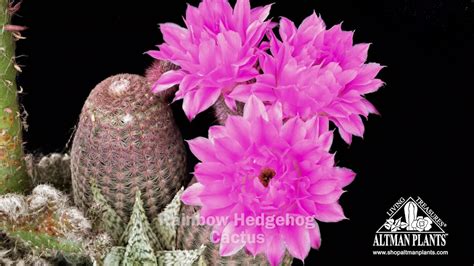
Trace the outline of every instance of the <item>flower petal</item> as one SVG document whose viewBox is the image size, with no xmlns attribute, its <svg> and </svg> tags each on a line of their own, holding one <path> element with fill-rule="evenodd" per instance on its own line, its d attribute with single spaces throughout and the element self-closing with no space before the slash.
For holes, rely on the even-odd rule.
<svg viewBox="0 0 474 266">
<path fill-rule="evenodd" d="M 160 24 L 160 30 L 162 33 L 164 41 L 169 44 L 173 46 L 181 46 L 181 42 L 187 39 L 188 31 L 188 30 L 176 24 L 172 23 L 163 23 L 165 24 Z"/>
<path fill-rule="evenodd" d="M 229 97 L 239 101 L 244 102 L 252 95 L 251 86 L 252 85 L 246 84 L 243 84 L 236 86 L 229 95 Z"/>
<path fill-rule="evenodd" d="M 287 140 L 290 145 L 294 144 L 300 140 L 304 139 L 306 135 L 305 125 L 304 122 L 297 117 L 290 119 L 286 121 L 281 130 L 281 136 L 286 140 Z"/>
<path fill-rule="evenodd" d="M 216 102 L 221 93 L 220 89 L 214 88 L 199 88 L 194 91 L 189 92 L 184 96 L 183 105 L 183 109 L 187 116 L 189 120 L 193 120 L 197 114 L 207 109 Z"/>
<path fill-rule="evenodd" d="M 290 20 L 284 17 L 283 16 L 280 20 L 280 24 L 279 31 L 281 37 L 284 42 L 287 41 L 291 41 L 292 37 L 296 34 L 296 29 L 297 31 L 295 24 Z"/>
<path fill-rule="evenodd" d="M 219 159 L 224 162 L 227 163 L 233 163 L 241 159 L 244 152 L 241 145 L 235 140 L 231 138 L 227 137 L 222 137 L 224 138 L 219 138 L 214 140 L 216 150 L 220 151 L 219 152 Z"/>
<path fill-rule="evenodd" d="M 251 142 L 251 140 L 248 133 L 250 132 L 250 127 L 251 129 L 250 123 L 249 123 L 240 117 L 234 116 L 229 116 L 226 121 L 226 125 L 225 126 L 227 130 L 228 135 L 232 138 L 239 142 L 241 146 L 245 149 L 246 149 L 250 146 Z"/>
<path fill-rule="evenodd" d="M 282 260 L 285 252 L 285 247 L 283 243 L 283 242 L 278 234 L 273 234 L 265 238 L 266 247 L 265 252 L 269 262 L 270 262 L 270 265 L 274 266 L 278 266 Z"/>
<path fill-rule="evenodd" d="M 341 188 L 346 186 L 353 182 L 353 179 L 354 181 L 356 175 L 352 170 L 345 168 L 339 168 L 339 167 L 335 169 L 337 177 L 339 178 L 339 184 Z"/>
<path fill-rule="evenodd" d="M 222 256 L 231 256 L 235 254 L 244 247 L 246 242 L 244 241 L 245 239 L 239 236 L 242 231 L 242 229 L 235 226 L 234 222 L 229 222 L 226 226 L 223 231 L 221 237 L 219 253 Z"/>
<path fill-rule="evenodd" d="M 257 118 L 262 118 L 267 121 L 268 121 L 268 115 L 265 107 L 262 101 L 260 100 L 256 97 L 252 95 L 253 96 L 250 96 L 246 104 L 245 104 L 243 117 L 247 120 L 249 121 L 253 120 Z"/>
<path fill-rule="evenodd" d="M 190 140 L 187 141 L 191 151 L 200 161 L 205 162 L 219 162 L 219 161 L 216 157 L 213 143 L 209 140 L 203 137 L 197 137 L 197 138 Z"/>
<path fill-rule="evenodd" d="M 198 163 L 195 167 L 194 174 L 199 182 L 205 185 L 212 182 L 219 181 L 223 179 L 223 175 L 230 174 L 232 170 L 229 170 L 229 167 L 219 162 L 206 162 L 204 163 Z"/>
<path fill-rule="evenodd" d="M 309 233 L 305 225 L 300 226 L 296 225 L 287 225 L 279 228 L 281 234 L 285 244 L 290 254 L 294 257 L 304 261 L 304 258 L 309 254 L 310 248 L 310 238 Z"/>
<path fill-rule="evenodd" d="M 317 220 L 324 222 L 338 222 L 342 220 L 346 219 L 341 206 L 337 203 L 333 203 L 331 204 L 316 204 L 317 212 L 314 216 Z"/>
<path fill-rule="evenodd" d="M 309 192 L 315 195 L 324 195 L 329 193 L 333 191 L 338 187 L 339 183 L 337 180 L 333 179 L 321 179 L 321 180 L 312 185 L 309 189 Z"/>
<path fill-rule="evenodd" d="M 344 192 L 342 189 L 338 188 L 337 188 L 332 191 L 326 194 L 322 195 L 315 195 L 311 197 L 311 199 L 320 204 L 329 204 L 336 203 Z"/>
<path fill-rule="evenodd" d="M 181 82 L 185 76 L 184 72 L 183 72 L 179 70 L 171 70 L 162 74 L 158 80 L 156 82 L 152 88 L 152 92 L 157 93 L 165 90 Z"/>
<path fill-rule="evenodd" d="M 202 206 L 202 203 L 199 197 L 203 190 L 204 190 L 204 186 L 200 183 L 196 183 L 185 189 L 181 197 L 181 201 L 186 204 L 189 205 Z"/>
<path fill-rule="evenodd" d="M 259 240 L 262 235 L 263 237 L 263 233 L 260 227 L 252 226 L 248 226 L 245 230 L 246 235 L 250 237 L 248 238 L 252 240 L 253 241 L 247 241 L 245 247 L 246 245 L 247 250 L 254 256 L 264 251 L 265 246 L 264 243 Z"/>
<path fill-rule="evenodd" d="M 312 228 L 308 229 L 310 238 L 311 247 L 315 249 L 319 249 L 321 245 L 321 237 L 318 223 L 315 220 L 314 222 L 314 228 Z"/>
</svg>

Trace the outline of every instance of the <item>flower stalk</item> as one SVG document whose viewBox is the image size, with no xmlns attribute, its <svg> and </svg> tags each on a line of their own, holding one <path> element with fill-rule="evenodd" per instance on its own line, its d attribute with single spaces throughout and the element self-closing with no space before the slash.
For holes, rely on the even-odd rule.
<svg viewBox="0 0 474 266">
<path fill-rule="evenodd" d="M 23 160 L 23 154 L 22 127 L 17 94 L 16 76 L 19 68 L 15 62 L 15 33 L 20 29 L 10 24 L 11 16 L 16 8 L 11 8 L 9 0 L 0 0 L 0 194 L 12 192 L 22 192 L 29 188 L 30 184 L 28 176 L 25 169 L 25 164 Z"/>
</svg>

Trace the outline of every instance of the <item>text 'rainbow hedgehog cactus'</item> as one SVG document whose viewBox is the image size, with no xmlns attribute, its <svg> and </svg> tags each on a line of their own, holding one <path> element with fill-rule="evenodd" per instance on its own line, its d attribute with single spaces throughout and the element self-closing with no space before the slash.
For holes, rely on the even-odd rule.
<svg viewBox="0 0 474 266">
<path fill-rule="evenodd" d="M 186 174 L 186 158 L 184 146 L 180 133 L 174 121 L 172 112 L 167 102 L 161 97 L 153 95 L 145 78 L 137 75 L 122 74 L 111 77 L 103 81 L 92 91 L 83 108 L 71 152 L 71 164 L 74 198 L 77 205 L 84 209 L 92 206 L 91 184 L 95 184 L 110 205 L 124 222 L 128 221 L 132 211 L 137 186 L 140 190 L 148 218 L 155 218 L 158 214 L 172 199 L 181 186 Z"/>
</svg>

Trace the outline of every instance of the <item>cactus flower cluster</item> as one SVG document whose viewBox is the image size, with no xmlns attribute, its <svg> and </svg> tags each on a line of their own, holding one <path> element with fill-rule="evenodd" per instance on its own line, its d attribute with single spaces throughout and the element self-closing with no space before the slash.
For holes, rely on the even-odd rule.
<svg viewBox="0 0 474 266">
<path fill-rule="evenodd" d="M 160 26 L 164 41 L 156 50 L 147 52 L 154 58 L 171 62 L 178 67 L 161 75 L 152 88 L 154 93 L 161 93 L 176 85 L 175 100 L 183 99 L 183 109 L 190 120 L 203 111 L 214 105 L 221 125 L 210 127 L 208 138 L 197 138 L 189 141 L 191 151 L 201 161 L 195 168 L 196 183 L 186 189 L 182 197 L 183 203 L 200 208 L 200 216 L 211 229 L 211 241 L 219 246 L 220 256 L 232 256 L 244 249 L 253 256 L 264 254 L 272 265 L 280 264 L 286 252 L 303 261 L 311 247 L 319 248 L 321 241 L 318 222 L 337 222 L 346 218 L 338 201 L 345 188 L 356 177 L 352 171 L 335 165 L 334 155 L 329 152 L 332 145 L 333 131 L 329 127 L 335 127 L 344 141 L 350 144 L 353 136 L 364 136 L 364 124 L 362 118 L 378 111 L 364 96 L 378 90 L 384 83 L 376 77 L 382 67 L 375 63 L 366 63 L 369 44 L 353 44 L 353 32 L 342 31 L 340 24 L 328 29 L 323 20 L 314 12 L 298 26 L 288 18 L 281 17 L 277 23 L 268 19 L 271 6 L 251 8 L 249 0 L 238 0 L 233 8 L 227 0 L 203 0 L 197 8 L 188 4 L 183 27 L 169 22 Z M 242 223 L 240 217 L 255 219 L 259 216 L 284 220 L 279 226 Z M 288 219 L 304 219 L 304 224 L 288 224 Z M 244 236 L 236 240 L 235 235 Z"/>
</svg>

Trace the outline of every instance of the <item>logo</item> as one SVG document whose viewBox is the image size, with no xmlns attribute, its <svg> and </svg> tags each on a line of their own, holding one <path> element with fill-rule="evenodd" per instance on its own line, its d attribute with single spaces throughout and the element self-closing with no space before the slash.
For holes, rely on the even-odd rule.
<svg viewBox="0 0 474 266">
<path fill-rule="evenodd" d="M 414 200 L 411 196 L 407 199 L 401 197 L 387 212 L 388 217 L 376 232 L 373 245 L 377 247 L 445 247 L 448 234 L 445 232 L 446 224 L 419 196 Z"/>
</svg>

